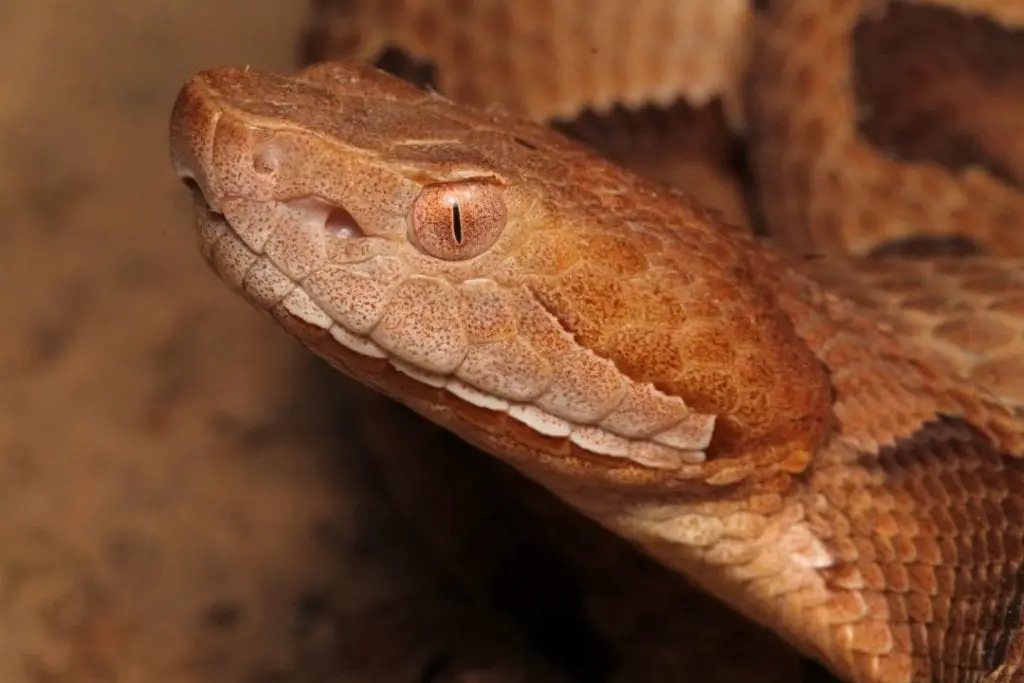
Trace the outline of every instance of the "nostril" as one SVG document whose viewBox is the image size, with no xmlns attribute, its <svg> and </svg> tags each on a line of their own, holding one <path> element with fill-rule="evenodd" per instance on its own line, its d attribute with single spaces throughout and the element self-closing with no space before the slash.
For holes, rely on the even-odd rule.
<svg viewBox="0 0 1024 683">
<path fill-rule="evenodd" d="M 199 183 L 192 176 L 180 176 L 181 180 L 191 196 L 193 201 L 198 204 L 209 207 L 209 203 L 206 198 L 204 193 Z"/>
<path fill-rule="evenodd" d="M 365 233 L 359 224 L 351 214 L 343 208 L 335 206 L 331 209 L 325 222 L 325 227 L 328 232 L 337 237 L 347 239 L 351 239 L 365 237 Z"/>
<path fill-rule="evenodd" d="M 181 181 L 191 194 L 202 194 L 201 188 L 198 183 L 193 177 L 189 176 L 180 176 Z"/>
<path fill-rule="evenodd" d="M 191 196 L 194 206 L 199 208 L 212 215 L 221 216 L 220 212 L 214 210 L 207 198 L 201 186 L 196 179 L 190 176 L 180 176 L 182 182 L 189 192 Z"/>
</svg>

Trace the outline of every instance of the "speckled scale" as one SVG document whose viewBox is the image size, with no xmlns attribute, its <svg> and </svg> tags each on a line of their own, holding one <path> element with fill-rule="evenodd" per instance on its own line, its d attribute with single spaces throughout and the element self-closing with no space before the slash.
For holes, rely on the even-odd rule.
<svg viewBox="0 0 1024 683">
<path fill-rule="evenodd" d="M 844 563 L 827 571 L 837 585 L 853 593 L 871 593 L 885 598 L 894 632 L 903 633 L 895 641 L 912 660 L 916 671 L 933 671 L 937 663 L 930 659 L 957 646 L 956 663 L 967 668 L 987 667 L 993 653 L 972 648 L 968 642 L 977 633 L 997 638 L 1003 614 L 1020 609 L 1024 595 L 1007 589 L 1024 578 L 1024 553 L 1006 553 L 1008 545 L 1021 548 L 1015 520 L 1019 517 L 1020 498 L 1009 494 L 1008 485 L 996 485 L 989 496 L 976 485 L 979 477 L 1005 473 L 1015 480 L 1024 475 L 1024 461 L 1009 461 L 978 435 L 965 434 L 961 425 L 937 425 L 897 447 L 884 449 L 872 470 L 886 474 L 865 490 L 838 479 L 828 482 L 827 472 L 821 472 L 819 489 L 836 509 L 826 511 L 855 521 L 828 541 Z M 886 499 L 893 506 L 890 512 L 878 504 Z M 878 496 L 876 492 L 898 491 L 900 495 Z M 871 639 L 854 627 L 854 637 Z M 859 578 L 849 581 L 851 570 Z M 834 519 L 826 524 L 837 530 Z"/>
<path fill-rule="evenodd" d="M 247 282 L 254 272 L 277 273 L 258 305 L 339 368 L 396 398 L 534 477 L 582 511 L 851 677 L 892 681 L 990 666 L 1006 627 L 985 618 L 1017 603 L 1008 579 L 1019 569 L 1021 498 L 987 481 L 1020 482 L 1021 426 L 998 400 L 973 390 L 968 381 L 899 334 L 893 319 L 820 289 L 781 255 L 729 230 L 680 195 L 661 190 L 546 132 L 491 112 L 479 116 L 414 91 L 368 69 L 334 66 L 330 96 L 303 97 L 304 87 L 281 88 L 282 79 L 251 70 L 221 70 L 194 78 L 179 97 L 172 124 L 173 155 L 179 172 L 196 180 L 210 204 L 197 210 L 204 251 L 225 278 Z M 326 199 L 351 212 L 359 226 L 347 235 L 359 248 L 339 247 L 340 233 L 325 237 L 332 265 L 395 258 L 402 268 L 376 325 L 355 342 L 315 301 L 312 287 L 271 268 L 284 254 L 256 257 L 219 217 L 226 187 L 252 192 L 251 201 L 293 202 L 320 187 L 320 169 L 344 179 Z M 480 256 L 458 264 L 429 258 L 408 241 L 404 218 L 422 186 L 457 174 L 461 157 L 470 175 L 485 174 L 502 187 L 509 219 L 500 238 Z M 517 388 L 531 402 L 518 404 L 459 384 L 460 367 L 480 380 L 502 361 L 530 367 L 536 353 L 534 385 Z M 647 330 L 676 348 L 679 364 L 663 349 L 646 363 L 632 330 Z M 341 117 L 317 106 L 343 103 L 347 87 L 377 103 Z M 460 288 L 482 278 L 503 292 L 495 299 L 464 297 Z M 519 346 L 501 347 L 510 322 L 498 299 L 514 303 Z M 275 120 L 246 104 L 266 91 L 275 97 Z M 435 130 L 415 130 L 417 108 L 445 121 Z M 439 151 L 398 158 L 389 151 L 411 142 Z M 528 136 L 534 149 L 509 143 L 504 124 Z M 460 156 L 459 136 L 472 129 L 473 149 Z M 380 130 L 366 111 L 387 106 Z M 695 446 L 658 452 L 659 440 Z M 548 155 L 555 164 L 527 163 L 532 154 Z M 501 356 L 472 356 L 487 347 Z M 607 438 L 626 433 L 636 442 Z M 482 307 L 465 314 L 471 299 Z M 320 282 L 322 297 L 335 296 Z M 593 255 L 578 245 L 596 244 Z"/>
<path fill-rule="evenodd" d="M 816 0 L 784 0 L 771 3 L 760 20 L 751 66 L 752 100 L 748 109 L 755 140 L 753 156 L 761 203 L 771 232 L 792 248 L 862 255 L 879 246 L 913 236 L 968 237 L 1002 255 L 1023 254 L 1024 193 L 987 168 L 971 168 L 969 180 L 964 169 L 949 168 L 927 157 L 904 164 L 890 145 L 874 143 L 860 127 L 866 115 L 881 108 L 879 103 L 860 99 L 857 87 L 889 79 L 901 97 L 889 99 L 895 110 L 881 120 L 897 120 L 914 112 L 916 93 L 926 111 L 955 87 L 961 87 L 953 103 L 988 95 L 977 83 L 997 83 L 989 99 L 1000 102 L 1000 90 L 1013 91 L 1013 65 L 1021 60 L 1020 15 L 1014 4 L 986 1 L 984 11 L 1009 22 L 995 40 L 984 20 L 973 20 L 943 3 L 878 3 L 873 0 L 836 0 L 826 5 Z M 1016 44 L 1016 55 L 977 71 L 984 78 L 964 79 L 947 63 L 934 69 L 952 45 L 969 45 L 980 40 L 988 46 L 1000 41 Z M 974 125 L 969 116 L 954 110 L 941 113 L 940 119 L 958 118 L 982 145 L 991 121 Z M 925 59 L 932 78 L 915 77 L 912 63 L 903 70 L 903 56 Z M 884 36 L 888 29 L 896 39 L 864 48 L 858 38 Z M 903 138 L 920 136 L 925 125 L 900 131 Z M 1004 146 L 994 141 L 989 146 L 997 156 Z"/>
</svg>

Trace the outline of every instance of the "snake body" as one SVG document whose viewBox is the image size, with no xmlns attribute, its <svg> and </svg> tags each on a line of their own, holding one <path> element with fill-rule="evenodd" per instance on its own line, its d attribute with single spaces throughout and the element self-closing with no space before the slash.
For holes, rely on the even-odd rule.
<svg viewBox="0 0 1024 683">
<path fill-rule="evenodd" d="M 852 681 L 1014 681 L 1024 676 L 1024 429 L 1019 379 L 993 368 L 988 354 L 962 344 L 921 343 L 929 315 L 1002 314 L 1009 329 L 1019 329 L 1022 263 L 1011 256 L 866 264 L 845 258 L 805 259 L 733 227 L 683 193 L 637 176 L 543 126 L 491 110 L 468 109 L 365 66 L 326 63 L 287 78 L 254 70 L 220 69 L 196 75 L 182 90 L 172 115 L 171 144 L 176 171 L 193 186 L 202 251 L 218 273 L 300 340 L 343 372 L 387 394 L 517 468 L 595 520 Z M 902 314 L 910 293 L 932 292 L 943 278 L 967 284 L 954 303 L 911 306 L 917 317 Z M 1021 343 L 1005 343 L 997 355 L 1000 368 L 1021 368 Z"/>
</svg>

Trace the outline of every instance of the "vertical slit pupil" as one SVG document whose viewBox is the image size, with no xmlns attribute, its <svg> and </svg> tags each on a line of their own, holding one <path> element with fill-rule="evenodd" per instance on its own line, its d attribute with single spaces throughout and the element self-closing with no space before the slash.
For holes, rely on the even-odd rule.
<svg viewBox="0 0 1024 683">
<path fill-rule="evenodd" d="M 452 204 L 452 214 L 453 232 L 456 243 L 461 244 L 463 235 L 462 232 L 462 225 L 460 208 L 459 204 L 456 202 Z"/>
</svg>

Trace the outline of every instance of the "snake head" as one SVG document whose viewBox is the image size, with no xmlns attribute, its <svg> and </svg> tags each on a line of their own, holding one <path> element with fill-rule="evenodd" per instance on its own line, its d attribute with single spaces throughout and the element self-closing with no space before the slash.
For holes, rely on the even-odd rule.
<svg viewBox="0 0 1024 683">
<path fill-rule="evenodd" d="M 195 75 L 182 89 L 171 117 L 171 151 L 177 173 L 193 188 L 202 252 L 220 275 L 330 363 L 541 478 L 568 475 L 642 486 L 655 482 L 718 487 L 800 471 L 825 435 L 829 414 L 828 377 L 780 310 L 749 243 L 685 197 L 632 176 L 547 128 L 513 119 L 496 110 L 474 112 L 367 67 L 329 64 L 287 78 L 250 69 L 219 69 Z"/>
</svg>

